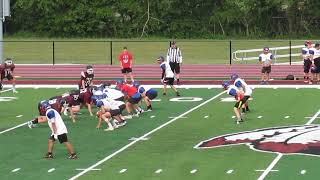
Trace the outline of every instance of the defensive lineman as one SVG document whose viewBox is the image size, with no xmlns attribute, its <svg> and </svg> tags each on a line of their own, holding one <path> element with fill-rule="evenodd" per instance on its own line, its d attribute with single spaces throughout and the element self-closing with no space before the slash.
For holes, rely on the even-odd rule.
<svg viewBox="0 0 320 180">
<path fill-rule="evenodd" d="M 232 74 L 231 77 L 231 81 L 234 81 L 234 86 L 235 86 L 240 90 L 244 92 L 244 99 L 245 103 L 242 106 L 242 112 L 244 113 L 249 111 L 248 99 L 251 97 L 252 93 L 252 88 L 248 86 L 248 84 L 236 74 Z"/>
<path fill-rule="evenodd" d="M 44 105 L 46 110 L 46 117 L 48 121 L 48 124 L 51 130 L 52 131 L 48 141 L 48 152 L 45 156 L 45 158 L 50 159 L 54 158 L 53 157 L 53 151 L 54 141 L 58 139 L 61 144 L 64 143 L 66 147 L 70 154 L 68 157 L 68 159 L 77 159 L 77 156 L 72 146 L 68 140 L 67 135 L 67 129 L 60 115 L 55 109 L 51 108 L 50 104 L 48 103 Z"/>
</svg>

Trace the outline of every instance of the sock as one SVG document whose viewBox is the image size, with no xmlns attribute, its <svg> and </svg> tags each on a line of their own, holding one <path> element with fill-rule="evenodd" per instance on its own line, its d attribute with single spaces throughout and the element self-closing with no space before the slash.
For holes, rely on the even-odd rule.
<svg viewBox="0 0 320 180">
<path fill-rule="evenodd" d="M 33 125 L 34 124 L 38 124 L 38 118 L 34 118 L 36 119 L 32 120 Z"/>
<path fill-rule="evenodd" d="M 249 111 L 249 106 L 247 105 L 246 107 L 246 111 Z"/>
<path fill-rule="evenodd" d="M 13 87 L 13 90 L 16 90 L 15 85 L 14 83 L 12 87 Z"/>
</svg>

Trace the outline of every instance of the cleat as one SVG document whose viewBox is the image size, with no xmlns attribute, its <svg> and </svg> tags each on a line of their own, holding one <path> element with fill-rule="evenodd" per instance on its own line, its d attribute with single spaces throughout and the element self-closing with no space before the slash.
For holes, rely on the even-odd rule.
<svg viewBox="0 0 320 180">
<path fill-rule="evenodd" d="M 132 119 L 132 115 L 128 115 L 126 116 L 122 117 L 125 119 Z"/>
<path fill-rule="evenodd" d="M 65 108 L 63 113 L 66 117 L 67 115 L 68 117 L 67 108 Z"/>
<path fill-rule="evenodd" d="M 133 114 L 133 117 L 139 117 L 139 116 L 138 112 L 137 114 Z"/>
<path fill-rule="evenodd" d="M 180 94 L 178 91 L 176 94 L 179 98 Z"/>
<path fill-rule="evenodd" d="M 14 90 L 13 89 L 13 93 L 18 93 L 18 91 Z"/>
<path fill-rule="evenodd" d="M 152 111 L 152 109 L 150 108 L 145 111 L 148 112 Z"/>
<path fill-rule="evenodd" d="M 34 126 L 32 122 L 33 121 L 28 121 L 28 123 L 27 124 L 30 129 L 34 128 Z"/>
<path fill-rule="evenodd" d="M 125 126 L 127 122 L 124 120 L 122 122 L 118 124 L 118 128 L 119 127 Z"/>
<path fill-rule="evenodd" d="M 166 94 L 167 93 L 163 93 L 164 97 Z"/>
<path fill-rule="evenodd" d="M 113 126 L 111 129 L 110 127 L 106 129 L 103 130 L 106 131 L 113 131 L 114 130 Z"/>
<path fill-rule="evenodd" d="M 51 153 L 52 154 L 48 153 L 43 157 L 46 159 L 53 159 L 53 154 Z"/>
<path fill-rule="evenodd" d="M 67 159 L 78 159 L 77 155 L 75 154 L 71 155 L 69 155 Z"/>
</svg>

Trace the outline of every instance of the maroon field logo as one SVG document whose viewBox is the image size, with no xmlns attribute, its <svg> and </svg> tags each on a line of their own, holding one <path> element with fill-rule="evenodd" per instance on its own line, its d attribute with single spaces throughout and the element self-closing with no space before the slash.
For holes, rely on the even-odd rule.
<svg viewBox="0 0 320 180">
<path fill-rule="evenodd" d="M 252 131 L 248 131 L 230 134 L 214 137 L 208 140 L 202 141 L 193 148 L 200 149 L 215 148 L 236 145 L 244 144 L 250 147 L 250 149 L 257 151 L 277 153 L 290 154 L 299 154 L 316 156 L 320 156 L 320 125 L 301 125 L 299 126 L 295 126 L 275 127 L 271 128 L 257 129 Z"/>
</svg>

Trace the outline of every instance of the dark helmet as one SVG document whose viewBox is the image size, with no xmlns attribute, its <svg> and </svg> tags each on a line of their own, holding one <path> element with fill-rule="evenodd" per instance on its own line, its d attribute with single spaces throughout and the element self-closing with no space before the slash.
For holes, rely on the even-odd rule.
<svg viewBox="0 0 320 180">
<path fill-rule="evenodd" d="M 157 61 L 163 62 L 165 60 L 163 56 L 159 56 L 157 59 Z"/>
<path fill-rule="evenodd" d="M 91 65 L 87 65 L 86 68 L 86 72 L 89 74 L 93 74 L 94 73 L 93 68 L 93 66 Z"/>
<path fill-rule="evenodd" d="M 231 75 L 230 79 L 233 80 L 237 80 L 235 79 L 239 78 L 238 74 L 235 73 Z"/>
<path fill-rule="evenodd" d="M 222 84 L 223 89 L 226 89 L 224 90 L 228 89 L 229 85 L 230 87 L 230 82 L 228 81 L 223 81 Z"/>
</svg>

